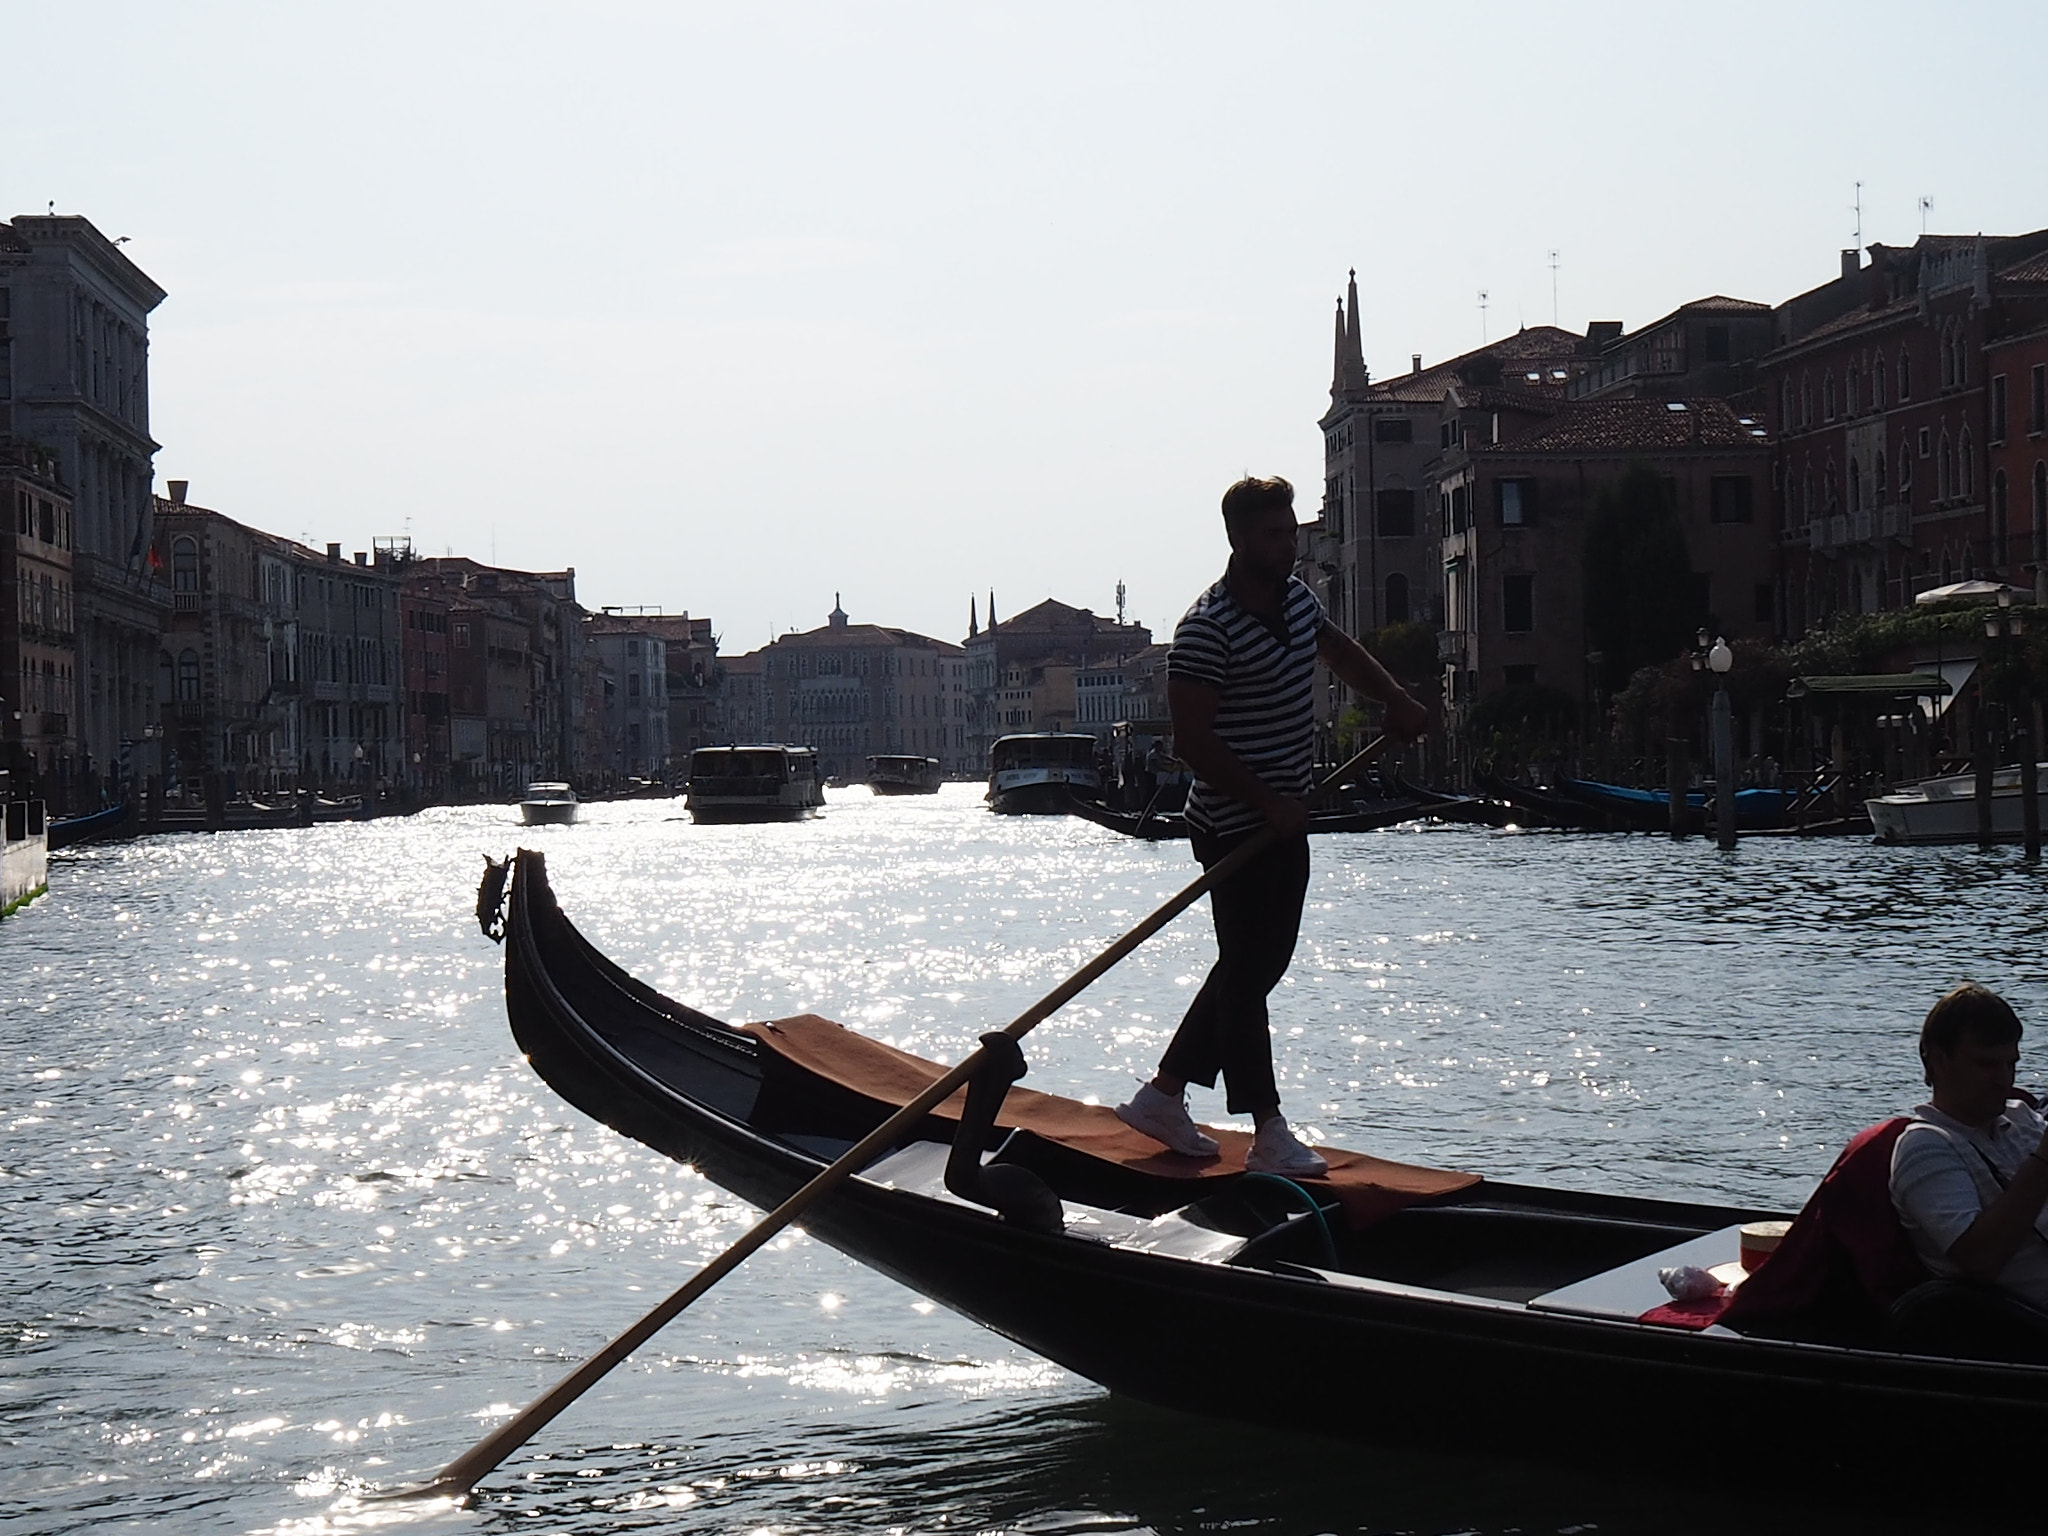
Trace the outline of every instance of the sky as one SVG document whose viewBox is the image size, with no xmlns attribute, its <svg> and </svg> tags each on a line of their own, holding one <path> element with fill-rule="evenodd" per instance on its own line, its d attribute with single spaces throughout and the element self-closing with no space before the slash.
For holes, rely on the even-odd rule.
<svg viewBox="0 0 2048 1536">
<path fill-rule="evenodd" d="M 1936 232 L 2018 232 L 2048 225 L 2039 67 L 2048 50 L 2048 6 L 2032 4 L 1149 4 L 649 4 L 13 4 L 0 13 L 11 69 L 0 133 L 0 212 L 85 214 L 170 294 L 152 318 L 151 387 L 158 480 L 189 479 L 192 500 L 274 533 L 361 550 L 381 536 L 533 570 L 574 566 L 582 602 L 709 615 L 729 655 L 823 622 L 837 595 L 853 619 L 961 639 L 972 595 L 1008 616 L 1048 596 L 1110 614 L 1124 582 L 1131 616 L 1165 632 L 1226 558 L 1217 497 L 1247 471 L 1293 479 L 1306 517 L 1318 503 L 1335 297 L 1357 269 L 1366 360 L 1376 376 L 1459 353 L 1523 324 L 1643 323 L 1711 292 L 1775 302 L 1830 279 L 1860 225 L 1866 244 Z"/>
</svg>

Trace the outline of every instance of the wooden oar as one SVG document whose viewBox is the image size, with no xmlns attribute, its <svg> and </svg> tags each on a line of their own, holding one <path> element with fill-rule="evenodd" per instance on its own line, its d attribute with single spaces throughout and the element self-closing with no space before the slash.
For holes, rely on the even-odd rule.
<svg viewBox="0 0 2048 1536">
<path fill-rule="evenodd" d="M 860 1171 L 972 1077 L 982 1061 L 984 1050 L 978 1047 L 786 1199 L 714 1260 L 538 1399 L 450 1463 L 432 1482 L 393 1492 L 387 1498 L 460 1497 L 647 1340 L 826 1195 Z M 1264 851 L 1277 837 L 1268 827 L 1254 835 L 1012 1021 L 1001 1033 L 1017 1040 L 1053 1014 L 1209 890 Z M 1323 781 L 1314 792 L 1319 797 L 1374 755 L 1386 742 L 1382 735 Z"/>
</svg>

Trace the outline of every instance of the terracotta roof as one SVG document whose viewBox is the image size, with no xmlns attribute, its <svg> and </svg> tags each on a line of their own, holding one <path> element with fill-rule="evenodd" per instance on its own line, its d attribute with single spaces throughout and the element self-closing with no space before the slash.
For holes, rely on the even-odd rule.
<svg viewBox="0 0 2048 1536">
<path fill-rule="evenodd" d="M 962 649 L 952 643 L 900 629 L 870 624 L 849 624 L 838 628 L 826 626 L 808 631 L 781 635 L 772 643 L 781 646 L 798 646 L 814 648 L 849 646 L 923 646 L 956 653 Z"/>
<path fill-rule="evenodd" d="M 1723 295 L 1713 295 L 1682 304 L 1676 313 L 1703 311 L 1733 313 L 1766 314 L 1771 312 L 1772 306 L 1763 302 L 1743 300 Z"/>
<path fill-rule="evenodd" d="M 1526 370 L 1529 363 L 1564 364 L 1575 355 L 1584 338 L 1553 326 L 1528 327 L 1480 348 L 1416 372 L 1396 375 L 1370 385 L 1367 392 L 1370 397 L 1413 403 L 1437 403 L 1473 364 L 1497 363 L 1505 378 Z"/>
<path fill-rule="evenodd" d="M 1562 452 L 1603 452 L 1758 447 L 1765 442 L 1723 400 L 1704 398 L 1671 403 L 1653 399 L 1615 399 L 1578 402 L 1561 409 L 1549 423 L 1532 433 L 1498 445 L 1474 445 L 1472 453 L 1524 454 Z"/>
<path fill-rule="evenodd" d="M 1998 278 L 2004 281 L 2025 282 L 2048 282 L 2048 251 L 2044 251 L 1997 273 Z"/>
<path fill-rule="evenodd" d="M 1877 310 L 1861 305 L 1821 324 L 1793 339 L 1767 356 L 1803 349 L 1824 341 L 1851 334 L 1863 329 L 1887 326 L 1898 319 L 1918 313 L 1918 297 L 1909 297 L 1889 302 Z"/>
</svg>

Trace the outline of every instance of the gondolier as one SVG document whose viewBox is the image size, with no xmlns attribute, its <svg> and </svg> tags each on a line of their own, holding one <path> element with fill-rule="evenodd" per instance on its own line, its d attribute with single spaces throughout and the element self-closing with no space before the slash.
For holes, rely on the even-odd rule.
<svg viewBox="0 0 2048 1536">
<path fill-rule="evenodd" d="M 1229 1112 L 1251 1114 L 1257 1129 L 1246 1167 L 1291 1177 L 1321 1177 L 1326 1161 L 1295 1138 L 1280 1111 L 1265 998 L 1286 972 L 1296 941 L 1309 872 L 1307 794 L 1314 780 L 1314 666 L 1319 657 L 1351 690 L 1385 704 L 1388 734 L 1405 741 L 1425 731 L 1431 715 L 1358 643 L 1329 622 L 1314 594 L 1293 575 L 1299 539 L 1291 484 L 1277 478 L 1240 480 L 1221 499 L 1231 556 L 1224 576 L 1197 599 L 1176 630 L 1168 661 L 1168 699 L 1178 754 L 1197 775 L 1185 809 L 1195 853 L 1207 869 L 1265 826 L 1280 836 L 1265 853 L 1209 893 L 1219 956 L 1150 1081 L 1115 1112 L 1124 1122 L 1185 1156 L 1214 1157 L 1218 1144 L 1195 1125 L 1184 1102 L 1187 1083 L 1225 1084 Z"/>
</svg>

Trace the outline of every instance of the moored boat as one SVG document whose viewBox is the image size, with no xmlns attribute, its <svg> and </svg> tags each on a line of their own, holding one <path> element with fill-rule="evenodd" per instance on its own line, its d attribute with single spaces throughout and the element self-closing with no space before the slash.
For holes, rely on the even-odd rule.
<svg viewBox="0 0 2048 1536">
<path fill-rule="evenodd" d="M 1873 834 L 1879 842 L 1898 844 L 1932 844 L 1976 842 L 1978 835 L 1975 773 L 1932 778 L 1865 801 Z M 1992 837 L 1995 842 L 2018 843 L 2024 837 L 2024 808 L 2018 764 L 1994 770 L 1991 788 Z M 2048 764 L 2036 765 L 2036 805 L 2045 809 L 2043 791 L 2048 788 Z"/>
<path fill-rule="evenodd" d="M 1107 1108 L 1011 1088 L 994 1121 L 1008 1135 L 987 1162 L 952 1102 L 805 1214 L 806 1231 L 923 1295 L 1122 1395 L 1189 1410 L 1360 1439 L 1487 1444 L 1672 1470 L 1699 1464 L 1691 1433 L 1705 1425 L 1717 1467 L 1782 1468 L 1790 1446 L 1808 1477 L 1849 1464 L 1940 1487 L 1965 1453 L 1983 1465 L 2022 1465 L 2048 1424 L 2048 1349 L 2016 1333 L 2012 1358 L 1987 1358 L 1981 1341 L 1907 1305 L 1947 1281 L 1909 1291 L 1889 1314 L 1830 1313 L 1824 1327 L 1706 1324 L 1669 1300 L 1659 1272 L 1690 1265 L 1740 1285 L 1743 1226 L 1772 1216 L 1745 1207 L 1537 1188 L 1329 1150 L 1333 1176 L 1304 1187 L 1242 1172 L 1246 1134 L 1222 1130 L 1222 1156 L 1198 1163 L 1122 1138 Z M 539 853 L 519 854 L 505 921 L 507 1012 L 531 1066 L 567 1101 L 765 1209 L 792 1193 L 945 1069 L 810 1016 L 737 1029 L 662 996 L 606 959 L 560 911 Z M 999 1164 L 1057 1202 L 1014 1202 L 1007 1217 L 961 1194 Z M 489 874 L 478 916 L 496 920 L 504 871 Z M 1804 1220 L 1756 1275 L 1786 1261 Z"/>
<path fill-rule="evenodd" d="M 574 824 L 579 811 L 578 797 L 568 783 L 548 781 L 528 784 L 520 804 L 522 822 L 527 825 L 558 824 Z"/>
<path fill-rule="evenodd" d="M 1565 779 L 1558 785 L 1561 794 L 1603 815 L 1612 830 L 1667 831 L 1670 826 L 1671 804 L 1666 790 L 1645 790 L 1593 781 Z M 1757 788 L 1738 790 L 1734 796 L 1736 825 L 1739 830 L 1766 830 L 1782 825 L 1790 796 L 1783 790 Z M 1713 797 L 1708 790 L 1692 790 L 1686 793 L 1683 809 L 1684 830 L 1695 833 L 1705 830 Z"/>
<path fill-rule="evenodd" d="M 873 795 L 902 795 L 937 794 L 941 780 L 941 766 L 938 759 L 927 756 L 880 754 L 867 757 L 867 782 Z"/>
<path fill-rule="evenodd" d="M 1018 733 L 996 739 L 991 748 L 989 785 L 986 797 L 991 809 L 1002 814 L 1065 814 L 1073 801 L 1100 801 L 1104 782 L 1096 765 L 1099 747 L 1095 737 L 1084 733 Z"/>
<path fill-rule="evenodd" d="M 74 816 L 50 819 L 47 825 L 47 847 L 51 852 L 100 838 L 120 835 L 128 823 L 129 801 L 124 801 L 97 811 Z"/>
<path fill-rule="evenodd" d="M 697 823 L 760 822 L 798 820 L 814 815 L 824 804 L 816 752 L 808 747 L 774 744 L 698 748 L 691 756 L 685 809 Z"/>
</svg>

